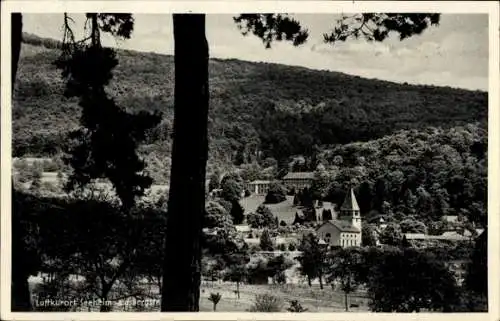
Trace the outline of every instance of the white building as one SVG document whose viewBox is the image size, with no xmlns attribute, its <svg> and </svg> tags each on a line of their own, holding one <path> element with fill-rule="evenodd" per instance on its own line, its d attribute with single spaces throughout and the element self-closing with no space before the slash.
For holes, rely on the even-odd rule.
<svg viewBox="0 0 500 321">
<path fill-rule="evenodd" d="M 343 204 L 342 204 L 338 218 L 334 220 L 326 221 L 317 228 L 318 237 L 326 242 L 329 246 L 343 246 L 341 247 L 357 246 L 361 246 L 362 235 L 361 231 L 362 227 L 360 212 L 360 209 L 354 194 L 352 188 L 347 194 Z"/>
<path fill-rule="evenodd" d="M 250 193 L 258 195 L 266 195 L 269 190 L 269 188 L 271 181 L 267 180 L 257 180 L 247 183 L 245 187 Z"/>
</svg>

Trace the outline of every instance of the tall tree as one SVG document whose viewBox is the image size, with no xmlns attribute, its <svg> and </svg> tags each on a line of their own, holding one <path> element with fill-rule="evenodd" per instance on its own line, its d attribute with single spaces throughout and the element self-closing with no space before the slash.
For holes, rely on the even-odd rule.
<svg viewBox="0 0 500 321">
<path fill-rule="evenodd" d="M 264 229 L 260 237 L 260 247 L 262 251 L 273 251 L 274 249 L 274 245 L 269 232 L 267 229 Z"/>
<path fill-rule="evenodd" d="M 163 284 L 161 306 L 161 311 L 199 311 L 199 306 L 201 275 L 201 251 L 202 223 L 205 210 L 205 190 L 206 166 L 208 155 L 208 142 L 207 133 L 209 98 L 208 71 L 209 50 L 205 34 L 205 15 L 197 14 L 173 14 L 175 50 L 175 75 L 174 124 L 170 189 L 169 198 Z"/>
<path fill-rule="evenodd" d="M 36 273 L 36 267 L 34 263 L 37 261 L 36 252 L 30 251 L 25 241 L 27 237 L 26 225 L 23 222 L 23 211 L 17 205 L 22 206 L 22 202 L 16 202 L 19 195 L 14 189 L 14 183 L 12 180 L 12 197 L 13 201 L 12 222 L 12 258 L 11 265 L 12 269 L 11 286 L 11 311 L 30 311 L 32 308 L 28 283 L 28 278 L 32 273 Z M 22 38 L 22 29 L 23 25 L 21 13 L 11 13 L 11 92 L 13 96 L 20 55 Z"/>
<path fill-rule="evenodd" d="M 471 260 L 467 268 L 467 272 L 465 280 L 465 285 L 467 289 L 471 291 L 477 295 L 484 296 L 486 299 L 488 295 L 488 258 L 487 235 L 487 230 L 484 230 L 483 232 L 476 240 L 474 249 L 471 255 Z"/>
<path fill-rule="evenodd" d="M 208 143 L 207 136 L 208 110 L 209 93 L 208 88 L 208 45 L 205 34 L 205 15 L 186 15 L 174 14 L 175 67 L 175 90 L 174 133 L 169 204 L 169 213 L 164 275 L 165 283 L 162 295 L 162 311 L 199 311 L 200 263 L 200 250 L 201 224 L 204 211 L 205 181 Z M 349 38 L 363 36 L 368 40 L 382 41 L 393 31 L 399 34 L 402 39 L 421 33 L 430 25 L 436 25 L 439 21 L 440 14 L 361 14 L 352 16 L 350 20 L 345 17 L 338 21 L 338 25 L 330 35 L 325 35 L 325 42 L 344 41 Z M 252 33 L 263 40 L 264 44 L 269 48 L 272 41 L 292 41 L 294 45 L 301 45 L 307 40 L 308 32 L 302 28 L 299 22 L 281 14 L 243 14 L 233 19 L 244 34 Z"/>
<path fill-rule="evenodd" d="M 76 41 L 70 24 L 72 19 L 64 13 L 64 38 L 62 46 L 62 54 L 55 64 L 61 70 L 66 82 L 65 97 L 79 97 L 79 106 L 83 109 L 80 123 L 81 127 L 71 132 L 69 137 L 77 142 L 68 151 L 70 156 L 66 160 L 73 170 L 67 183 L 67 190 L 70 191 L 78 187 L 85 187 L 92 179 L 105 178 L 110 180 L 125 210 L 129 210 L 134 206 L 136 198 L 144 195 L 145 189 L 151 185 L 152 179 L 143 173 L 145 162 L 137 155 L 137 146 L 146 139 L 146 132 L 160 123 L 161 115 L 142 112 L 132 115 L 116 104 L 113 98 L 109 98 L 105 88 L 112 79 L 112 71 L 118 63 L 115 50 L 101 46 L 101 33 L 109 33 L 116 37 L 129 39 L 133 30 L 134 22 L 132 14 L 87 13 L 87 37 L 82 40 Z"/>
<path fill-rule="evenodd" d="M 329 254 L 327 268 L 328 269 L 327 276 L 327 280 L 330 282 L 338 281 L 341 289 L 344 293 L 345 310 L 348 311 L 349 307 L 348 302 L 348 296 L 357 289 L 360 283 L 360 272 L 362 268 L 363 258 L 361 251 L 357 248 L 342 248 L 337 251 L 333 251 Z"/>
<path fill-rule="evenodd" d="M 243 222 L 244 218 L 244 209 L 240 203 L 238 201 L 234 200 L 231 203 L 231 209 L 230 214 L 233 220 L 234 224 L 240 224 Z"/>
<path fill-rule="evenodd" d="M 307 276 L 308 285 L 311 286 L 311 281 L 318 278 L 320 283 L 320 288 L 323 289 L 323 278 L 327 256 L 326 248 L 320 245 L 318 237 L 312 233 L 308 233 L 310 234 L 304 235 L 299 245 L 298 250 L 302 252 L 300 256 L 296 258 L 300 264 L 300 270 L 301 274 Z"/>
<path fill-rule="evenodd" d="M 451 272 L 439 258 L 432 254 L 421 250 L 410 248 L 404 248 L 380 253 L 368 277 L 368 293 L 372 300 L 370 304 L 372 311 L 379 312 L 419 312 L 423 310 L 449 312 L 456 304 L 458 296 L 458 290 L 455 279 Z"/>
</svg>

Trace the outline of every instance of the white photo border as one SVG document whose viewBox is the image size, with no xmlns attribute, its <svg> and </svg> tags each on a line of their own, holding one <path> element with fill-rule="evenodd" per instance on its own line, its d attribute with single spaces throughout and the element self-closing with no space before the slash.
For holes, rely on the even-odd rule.
<svg viewBox="0 0 500 321">
<path fill-rule="evenodd" d="M 312 320 L 364 320 L 368 317 L 375 320 L 388 320 L 404 318 L 408 320 L 499 320 L 500 316 L 499 286 L 500 282 L 499 260 L 500 256 L 499 238 L 500 192 L 499 188 L 500 176 L 500 114 L 499 91 L 500 87 L 499 40 L 499 4 L 495 1 L 168 1 L 38 1 L 2 1 L 1 6 L 1 147 L 1 226 L 0 319 L 7 320 Z M 152 13 L 202 13 L 211 14 L 259 12 L 316 13 L 390 12 L 426 12 L 468 14 L 481 13 L 489 15 L 489 32 L 488 143 L 488 269 L 489 290 L 488 301 L 489 313 L 420 313 L 416 314 L 388 313 L 234 313 L 227 312 L 169 313 L 152 312 L 144 313 L 123 312 L 91 313 L 10 312 L 11 248 L 11 163 L 12 142 L 10 75 L 10 16 L 12 12 L 32 13 L 95 12 Z"/>
</svg>

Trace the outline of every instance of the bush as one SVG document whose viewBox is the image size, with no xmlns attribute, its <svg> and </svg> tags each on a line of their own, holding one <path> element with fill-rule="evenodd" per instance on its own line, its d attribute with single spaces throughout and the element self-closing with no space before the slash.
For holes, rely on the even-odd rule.
<svg viewBox="0 0 500 321">
<path fill-rule="evenodd" d="M 260 251 L 261 250 L 259 245 L 255 244 L 253 244 L 249 246 L 249 253 L 256 253 Z"/>
<path fill-rule="evenodd" d="M 251 312 L 281 312 L 283 305 L 283 304 L 282 300 L 278 297 L 271 294 L 259 294 L 255 296 L 255 301 L 254 303 L 249 310 Z"/>
<path fill-rule="evenodd" d="M 269 192 L 268 193 L 265 198 L 265 204 L 275 204 L 280 203 L 286 200 L 286 196 L 282 194 Z"/>
<path fill-rule="evenodd" d="M 253 228 L 272 227 L 276 227 L 277 223 L 276 218 L 272 213 L 269 208 L 264 205 L 260 205 L 257 209 L 255 213 L 249 213 L 246 217 L 246 221 L 249 226 Z"/>
<path fill-rule="evenodd" d="M 287 308 L 287 311 L 294 313 L 302 312 L 306 312 L 308 310 L 307 308 L 303 308 L 301 304 L 297 301 L 299 300 L 292 300 L 290 303 L 290 307 Z"/>
<path fill-rule="evenodd" d="M 282 220 L 281 220 L 279 224 L 281 226 L 287 226 L 286 222 Z"/>
<path fill-rule="evenodd" d="M 285 244 L 281 243 L 283 244 L 279 244 L 278 249 L 280 251 L 286 251 L 286 247 Z"/>
<path fill-rule="evenodd" d="M 287 192 L 286 188 L 280 183 L 278 182 L 274 182 L 270 184 L 269 190 L 265 198 L 265 203 L 268 204 L 274 204 L 282 202 L 286 200 L 286 196 Z"/>
<path fill-rule="evenodd" d="M 273 241 L 272 240 L 268 230 L 264 230 L 261 235 L 260 240 L 260 247 L 262 250 L 263 251 L 273 251 L 274 249 Z"/>
<path fill-rule="evenodd" d="M 288 246 L 288 250 L 291 251 L 296 251 L 296 245 L 294 243 L 290 243 Z"/>
</svg>

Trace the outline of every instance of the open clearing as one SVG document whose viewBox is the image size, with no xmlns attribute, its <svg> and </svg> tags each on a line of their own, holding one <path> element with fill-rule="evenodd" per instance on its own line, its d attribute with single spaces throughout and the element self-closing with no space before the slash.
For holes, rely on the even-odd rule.
<svg viewBox="0 0 500 321">
<path fill-rule="evenodd" d="M 293 196 L 287 196 L 286 200 L 280 203 L 274 204 L 263 204 L 270 209 L 273 214 L 278 217 L 279 221 L 284 221 L 288 224 L 293 223 L 297 209 L 293 204 Z M 240 202 L 245 211 L 245 215 L 251 213 L 255 212 L 258 207 L 264 202 L 265 196 L 261 195 L 252 195 L 242 199 Z"/>
<path fill-rule="evenodd" d="M 217 306 L 217 311 L 224 312 L 243 312 L 251 307 L 255 299 L 255 295 L 267 293 L 280 297 L 284 301 L 283 312 L 286 312 L 286 308 L 290 305 L 290 300 L 298 300 L 303 307 L 308 309 L 308 312 L 345 312 L 344 299 L 344 294 L 339 291 L 333 290 L 327 284 L 322 291 L 318 285 L 314 284 L 310 287 L 306 285 L 287 284 L 283 285 L 240 285 L 240 299 L 238 299 L 235 293 L 236 287 L 235 283 L 222 283 L 214 282 L 213 284 L 205 282 L 203 283 L 200 304 L 200 311 L 205 312 L 212 311 L 213 305 L 208 299 L 210 292 L 219 292 L 222 296 L 221 300 Z M 351 308 L 350 310 L 354 312 L 361 312 L 368 311 L 368 299 L 363 293 L 355 293 L 349 297 L 348 302 L 358 304 L 360 308 Z"/>
</svg>

